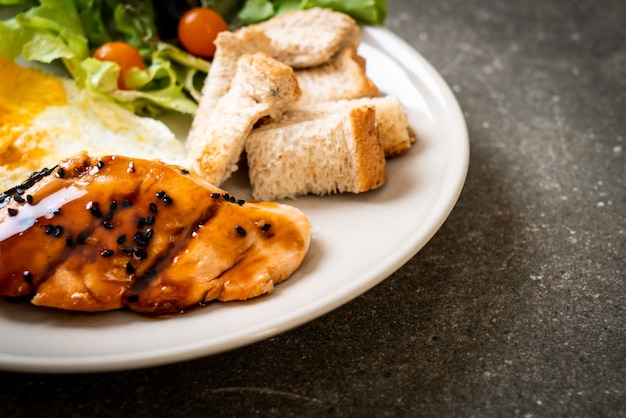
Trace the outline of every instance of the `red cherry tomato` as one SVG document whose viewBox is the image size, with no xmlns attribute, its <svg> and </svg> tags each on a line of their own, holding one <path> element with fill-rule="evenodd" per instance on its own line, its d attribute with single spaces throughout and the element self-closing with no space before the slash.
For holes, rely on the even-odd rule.
<svg viewBox="0 0 626 418">
<path fill-rule="evenodd" d="M 197 7 L 189 10 L 181 17 L 178 26 L 178 37 L 180 42 L 187 51 L 194 55 L 207 58 L 211 58 L 215 53 L 216 48 L 214 42 L 219 32 L 228 30 L 227 22 L 214 10 L 202 7 Z"/>
<path fill-rule="evenodd" d="M 126 89 L 125 76 L 127 71 L 131 68 L 136 67 L 140 69 L 146 69 L 145 63 L 138 50 L 128 43 L 115 41 L 117 42 L 109 42 L 102 45 L 94 52 L 93 57 L 102 61 L 107 61 L 116 62 L 121 68 L 118 80 L 118 88 L 122 89 Z"/>
</svg>

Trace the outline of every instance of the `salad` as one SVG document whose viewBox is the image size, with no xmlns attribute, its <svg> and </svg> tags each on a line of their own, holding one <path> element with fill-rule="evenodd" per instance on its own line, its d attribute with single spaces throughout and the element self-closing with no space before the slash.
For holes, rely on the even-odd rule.
<svg viewBox="0 0 626 418">
<path fill-rule="evenodd" d="M 348 14 L 362 23 L 379 25 L 384 23 L 387 9 L 386 0 L 101 0 L 0 0 L 0 6 L 16 7 L 17 16 L 0 22 L 0 53 L 11 60 L 21 56 L 26 60 L 47 63 L 60 61 L 79 87 L 92 94 L 114 102 L 138 114 L 154 116 L 170 111 L 193 115 L 197 109 L 202 83 L 209 70 L 214 49 L 212 41 L 218 32 L 260 22 L 287 11 L 317 7 L 325 7 Z M 203 36 L 214 37 L 208 41 L 197 42 Z"/>
</svg>

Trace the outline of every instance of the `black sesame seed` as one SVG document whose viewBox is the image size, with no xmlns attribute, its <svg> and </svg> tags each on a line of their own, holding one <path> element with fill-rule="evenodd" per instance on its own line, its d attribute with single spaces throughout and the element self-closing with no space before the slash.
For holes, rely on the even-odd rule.
<svg viewBox="0 0 626 418">
<path fill-rule="evenodd" d="M 221 196 L 221 194 L 219 193 L 211 193 L 210 196 L 211 198 L 216 199 L 220 198 Z"/>
<path fill-rule="evenodd" d="M 9 208 L 8 211 L 9 216 L 16 216 L 18 214 L 18 210 L 13 208 Z"/>
<path fill-rule="evenodd" d="M 114 251 L 110 249 L 105 249 L 99 254 L 103 257 L 111 257 L 114 253 Z"/>
<path fill-rule="evenodd" d="M 145 237 L 144 239 L 144 234 L 141 232 L 137 232 L 133 237 L 133 239 L 138 245 L 145 246 L 146 244 Z"/>
<path fill-rule="evenodd" d="M 123 200 L 121 203 L 123 207 L 129 207 L 133 205 L 133 203 L 131 201 L 127 200 Z"/>
<path fill-rule="evenodd" d="M 272 225 L 268 223 L 264 224 L 261 228 L 261 229 L 263 232 L 267 232 L 271 227 Z"/>
<path fill-rule="evenodd" d="M 172 198 L 167 195 L 161 200 L 166 204 L 169 205 L 171 205 L 173 202 Z"/>
<path fill-rule="evenodd" d="M 130 255 L 134 254 L 135 250 L 134 248 L 130 247 L 125 247 L 121 249 L 123 250 L 122 251 L 128 255 Z"/>
<path fill-rule="evenodd" d="M 109 206 L 110 212 L 115 212 L 117 210 L 118 206 L 116 201 L 114 199 L 110 204 L 110 208 Z"/>
<path fill-rule="evenodd" d="M 150 211 L 156 213 L 158 209 L 157 205 L 154 203 L 150 203 L 149 207 Z"/>
<path fill-rule="evenodd" d="M 101 211 L 100 211 L 98 202 L 89 202 L 89 205 L 88 203 L 87 208 L 91 211 L 92 215 L 98 218 L 100 218 L 103 216 Z"/>
<path fill-rule="evenodd" d="M 103 221 L 105 222 L 102 222 L 102 226 L 107 229 L 113 229 L 114 227 L 114 226 L 111 222 L 107 221 Z"/>
<path fill-rule="evenodd" d="M 29 195 L 26 196 L 26 199 L 29 204 L 33 204 L 34 200 L 33 196 L 29 194 Z"/>
<path fill-rule="evenodd" d="M 237 199 L 233 196 L 230 196 L 229 201 L 232 203 L 236 203 Z"/>
<path fill-rule="evenodd" d="M 6 199 L 8 197 L 14 194 L 14 193 L 23 194 L 25 190 L 31 187 L 39 181 L 45 177 L 51 174 L 58 166 L 54 166 L 52 169 L 44 168 L 29 175 L 28 179 L 20 185 L 3 192 L 0 196 L 0 203 L 3 203 Z"/>
<path fill-rule="evenodd" d="M 130 274 L 134 274 L 135 273 L 135 269 L 133 265 L 129 262 L 128 261 L 125 267 L 126 271 L 126 273 Z"/>
<path fill-rule="evenodd" d="M 223 193 L 223 195 L 224 199 L 228 200 L 230 199 L 230 195 L 227 193 Z"/>
<path fill-rule="evenodd" d="M 140 248 L 138 248 L 134 250 L 134 254 L 137 258 L 142 259 L 146 259 L 148 256 L 147 252 L 144 250 Z"/>
<path fill-rule="evenodd" d="M 165 192 L 161 190 L 162 191 L 158 191 L 155 195 L 157 198 L 162 199 L 166 196 L 166 193 Z"/>
<path fill-rule="evenodd" d="M 26 200 L 21 196 L 21 195 L 17 194 L 13 197 L 16 202 L 21 203 L 25 203 Z"/>
<path fill-rule="evenodd" d="M 64 178 L 64 169 L 61 167 L 59 167 L 56 173 L 56 177 L 60 178 Z"/>
<path fill-rule="evenodd" d="M 245 202 L 245 200 L 243 199 L 239 199 L 238 198 L 237 203 L 239 206 L 243 206 Z"/>
<path fill-rule="evenodd" d="M 187 169 L 184 168 L 180 170 L 181 173 L 186 175 L 190 173 L 191 172 Z"/>
<path fill-rule="evenodd" d="M 63 234 L 63 228 L 61 225 L 57 225 L 54 229 L 53 236 L 58 238 L 59 237 Z"/>
<path fill-rule="evenodd" d="M 66 247 L 72 247 L 73 245 L 73 237 L 70 235 L 69 234 L 66 238 Z"/>
<path fill-rule="evenodd" d="M 241 237 L 245 237 L 247 233 L 245 229 L 242 227 L 238 225 L 236 225 L 235 228 L 237 232 Z"/>
<path fill-rule="evenodd" d="M 54 210 L 53 213 L 55 215 L 59 215 L 61 214 L 61 210 L 62 209 L 58 208 Z"/>
<path fill-rule="evenodd" d="M 98 169 L 102 169 L 104 166 L 104 162 L 100 160 L 97 163 L 97 167 Z"/>
<path fill-rule="evenodd" d="M 153 235 L 154 231 L 152 228 L 148 228 L 145 233 L 145 237 L 146 239 L 150 239 Z"/>
<path fill-rule="evenodd" d="M 146 218 L 145 219 L 145 224 L 148 225 L 153 225 L 155 220 L 155 216 L 154 215 L 150 215 Z"/>
<path fill-rule="evenodd" d="M 126 241 L 126 234 L 124 234 L 120 235 L 117 239 L 117 243 L 121 245 L 122 244 Z"/>
<path fill-rule="evenodd" d="M 113 214 L 112 212 L 108 212 L 107 214 L 102 217 L 103 222 L 104 221 L 108 221 L 112 220 L 113 216 Z"/>
<path fill-rule="evenodd" d="M 45 229 L 45 233 L 48 235 L 52 235 L 53 234 L 55 229 L 53 225 L 46 225 Z"/>
<path fill-rule="evenodd" d="M 136 224 L 137 228 L 143 228 L 145 226 L 146 222 L 146 218 L 139 218 Z"/>
<path fill-rule="evenodd" d="M 29 271 L 24 271 L 23 274 L 23 279 L 25 283 L 30 284 L 33 282 L 33 276 L 31 272 Z"/>
</svg>

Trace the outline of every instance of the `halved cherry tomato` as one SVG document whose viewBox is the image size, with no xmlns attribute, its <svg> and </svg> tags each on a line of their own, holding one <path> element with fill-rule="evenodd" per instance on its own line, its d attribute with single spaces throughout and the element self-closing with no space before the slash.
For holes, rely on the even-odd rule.
<svg viewBox="0 0 626 418">
<path fill-rule="evenodd" d="M 220 14 L 211 9 L 202 7 L 197 7 L 189 10 L 183 15 L 179 21 L 178 28 L 178 38 L 185 49 L 192 54 L 200 57 L 211 58 L 215 53 L 216 48 L 214 42 L 219 32 L 228 30 L 227 24 Z"/>
<path fill-rule="evenodd" d="M 116 62 L 121 68 L 118 80 L 118 89 L 126 89 L 125 76 L 127 71 L 131 68 L 136 67 L 140 69 L 146 69 L 145 63 L 138 50 L 130 44 L 123 42 L 116 41 L 106 43 L 101 46 L 93 53 L 93 57 L 102 61 L 109 61 Z"/>
</svg>

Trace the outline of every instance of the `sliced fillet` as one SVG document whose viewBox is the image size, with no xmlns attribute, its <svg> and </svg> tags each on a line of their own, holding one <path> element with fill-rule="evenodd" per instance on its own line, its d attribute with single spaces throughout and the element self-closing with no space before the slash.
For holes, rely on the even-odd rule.
<svg viewBox="0 0 626 418">
<path fill-rule="evenodd" d="M 30 297 L 33 304 L 61 309 L 94 312 L 127 307 L 135 311 L 155 314 L 179 312 L 212 300 L 243 300 L 272 292 L 274 285 L 288 278 L 300 265 L 310 245 L 310 223 L 304 214 L 291 206 L 251 201 L 239 201 L 222 190 L 179 168 L 152 161 L 110 155 L 97 159 L 81 154 L 62 162 L 55 169 L 43 171 L 21 187 L 26 190 L 13 189 L 0 196 L 0 296 Z"/>
</svg>

